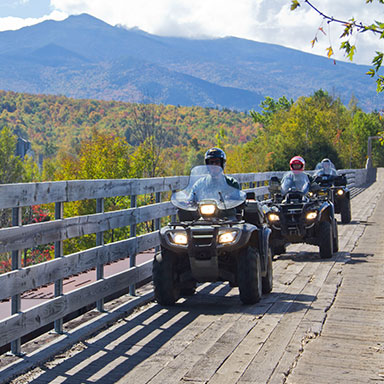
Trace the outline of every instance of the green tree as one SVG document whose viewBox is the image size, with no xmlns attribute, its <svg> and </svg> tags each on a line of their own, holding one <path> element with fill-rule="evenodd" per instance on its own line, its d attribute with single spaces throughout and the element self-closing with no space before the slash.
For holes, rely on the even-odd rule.
<svg viewBox="0 0 384 384">
<path fill-rule="evenodd" d="M 382 131 L 384 123 L 378 113 L 371 113 L 367 114 L 360 110 L 354 114 L 352 121 L 350 132 L 350 141 L 351 145 L 349 153 L 350 154 L 349 165 L 350 168 L 361 168 L 365 166 L 367 155 L 367 144 L 369 136 L 376 136 L 381 129 Z M 380 166 L 384 165 L 383 158 L 383 151 L 382 146 L 379 150 L 380 146 L 378 142 L 374 142 L 372 147 L 373 151 L 373 161 L 375 166 Z"/>
<path fill-rule="evenodd" d="M 18 183 L 24 181 L 24 177 L 25 175 L 22 161 L 19 157 L 15 155 L 17 141 L 17 137 L 13 134 L 9 128 L 5 126 L 0 132 L 0 184 Z M 0 212 L 0 226 L 3 227 L 10 225 L 11 217 L 11 211 L 7 209 L 2 209 Z"/>
<path fill-rule="evenodd" d="M 16 183 L 24 181 L 24 170 L 22 160 L 17 156 L 15 154 L 17 138 L 11 131 L 8 127 L 4 127 L 0 132 L 0 184 L 12 183 Z"/>
<path fill-rule="evenodd" d="M 24 174 L 24 181 L 27 182 L 36 182 L 41 180 L 40 172 L 38 167 L 32 156 L 30 156 L 26 155 L 23 162 Z"/>
<path fill-rule="evenodd" d="M 262 101 L 260 105 L 262 112 L 260 113 L 253 110 L 250 111 L 250 115 L 251 115 L 255 122 L 261 123 L 263 126 L 267 126 L 270 122 L 272 117 L 277 111 L 282 110 L 288 111 L 293 103 L 293 99 L 289 100 L 284 96 L 278 99 L 277 101 L 270 97 L 265 97 L 265 100 Z"/>
<path fill-rule="evenodd" d="M 131 166 L 131 156 L 132 149 L 124 139 L 113 134 L 108 134 L 100 133 L 94 129 L 90 138 L 83 141 L 80 147 L 80 154 L 76 156 L 66 153 L 61 154 L 60 162 L 61 166 L 55 174 L 55 179 L 63 180 L 80 179 L 116 179 L 129 178 L 132 171 Z M 96 209 L 96 204 L 95 200 L 85 200 L 66 204 L 64 212 L 65 216 L 77 216 L 95 213 Z M 95 245 L 95 235 L 90 235 L 79 238 L 68 240 L 64 243 L 64 251 L 67 253 L 91 247 Z M 105 211 L 111 211 L 129 207 L 130 203 L 128 198 L 124 197 L 106 198 L 104 205 Z M 105 233 L 104 238 L 105 242 L 114 241 L 118 239 L 127 237 L 129 232 L 128 228 L 119 228 Z"/>
<path fill-rule="evenodd" d="M 244 147 L 247 158 L 255 156 L 260 168 L 256 171 L 283 170 L 288 169 L 289 159 L 297 154 L 305 158 L 308 170 L 312 168 L 324 157 L 330 157 L 337 166 L 342 165 L 337 150 L 341 142 L 341 133 L 348 128 L 350 121 L 350 116 L 339 100 L 335 100 L 324 91 L 320 90 L 310 97 L 301 97 L 288 108 L 278 108 L 273 113 L 269 113 L 264 121 L 264 125 L 257 138 Z"/>
<path fill-rule="evenodd" d="M 343 31 L 340 37 L 341 40 L 340 49 L 344 50 L 348 58 L 352 61 L 356 50 L 356 45 L 352 43 L 350 38 L 355 34 L 363 33 L 368 31 L 372 32 L 380 39 L 384 39 L 384 22 L 376 20 L 376 15 L 374 15 L 374 19 L 371 24 L 365 24 L 360 21 L 354 19 L 353 17 L 347 21 L 328 16 L 315 7 L 309 0 L 291 0 L 291 10 L 297 9 L 304 2 L 314 10 L 329 23 L 337 23 L 343 25 Z M 384 76 L 378 74 L 383 62 L 384 53 L 377 51 L 372 61 L 373 67 L 366 74 L 372 77 L 376 77 L 377 89 L 378 93 L 384 91 Z M 327 52 L 328 58 L 332 56 L 334 51 L 333 47 L 331 46 L 327 48 Z M 311 41 L 313 46 L 317 41 L 317 36 Z M 366 4 L 374 2 L 372 0 L 365 0 Z M 384 4 L 384 0 L 377 0 L 379 3 Z"/>
</svg>

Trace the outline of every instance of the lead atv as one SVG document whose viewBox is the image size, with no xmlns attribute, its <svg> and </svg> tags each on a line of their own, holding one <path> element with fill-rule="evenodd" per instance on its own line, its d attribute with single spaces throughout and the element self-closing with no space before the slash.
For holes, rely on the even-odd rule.
<svg viewBox="0 0 384 384">
<path fill-rule="evenodd" d="M 245 304 L 252 304 L 259 301 L 263 293 L 269 293 L 272 289 L 273 280 L 272 273 L 272 255 L 269 245 L 269 237 L 271 230 L 263 223 L 262 212 L 256 201 L 248 201 L 244 192 L 229 185 L 221 167 L 213 165 L 204 165 L 193 168 L 186 188 L 172 195 L 171 202 L 178 210 L 178 220 L 160 229 L 160 252 L 155 255 L 153 263 L 153 281 L 156 301 L 162 305 L 173 305 L 182 295 L 193 295 L 197 283 L 205 282 L 228 281 L 231 286 L 239 286 L 240 300 Z"/>
<path fill-rule="evenodd" d="M 313 176 L 315 182 L 324 188 L 329 189 L 329 195 L 334 205 L 335 213 L 339 213 L 341 216 L 341 223 L 346 224 L 351 222 L 351 211 L 350 192 L 347 186 L 347 180 L 345 175 L 339 175 L 336 170 L 335 166 L 327 158 L 327 162 L 321 162 L 316 165 L 315 172 Z"/>
<path fill-rule="evenodd" d="M 275 177 L 271 179 L 269 188 L 272 198 L 263 202 L 263 210 L 266 216 L 267 222 L 272 229 L 272 233 L 270 238 L 270 242 L 274 255 L 284 253 L 286 245 L 293 243 L 306 243 L 319 246 L 320 258 L 331 258 L 334 252 L 338 252 L 338 237 L 337 222 L 334 216 L 334 207 L 332 202 L 329 198 L 328 191 L 315 184 L 312 188 L 308 176 L 304 173 L 296 174 L 292 172 L 287 172 L 281 181 Z"/>
</svg>

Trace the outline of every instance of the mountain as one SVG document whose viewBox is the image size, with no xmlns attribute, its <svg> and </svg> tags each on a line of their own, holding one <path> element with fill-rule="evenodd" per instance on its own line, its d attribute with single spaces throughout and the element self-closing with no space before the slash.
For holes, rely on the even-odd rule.
<svg viewBox="0 0 384 384">
<path fill-rule="evenodd" d="M 127 29 L 112 26 L 87 14 L 71 16 L 62 21 L 45 21 L 39 24 L 14 31 L 0 32 L 0 89 L 41 94 L 57 94 L 77 98 L 89 98 L 138 102 L 151 102 L 178 105 L 195 105 L 243 110 L 256 109 L 265 96 L 296 98 L 309 95 L 320 88 L 341 99 L 346 105 L 353 95 L 362 108 L 368 111 L 382 108 L 382 96 L 376 94 L 376 83 L 366 74 L 368 67 L 350 63 L 338 62 L 334 65 L 332 60 L 279 46 L 231 37 L 205 40 L 155 36 L 136 29 Z"/>
</svg>

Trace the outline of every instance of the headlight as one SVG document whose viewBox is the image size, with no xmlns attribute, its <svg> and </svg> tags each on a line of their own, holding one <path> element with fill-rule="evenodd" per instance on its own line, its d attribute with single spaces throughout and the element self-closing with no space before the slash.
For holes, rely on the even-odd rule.
<svg viewBox="0 0 384 384">
<path fill-rule="evenodd" d="M 218 243 L 221 244 L 228 244 L 234 242 L 236 238 L 238 232 L 236 231 L 230 231 L 232 232 L 227 232 L 219 233 L 218 239 Z"/>
<path fill-rule="evenodd" d="M 214 214 L 216 210 L 216 206 L 213 204 L 203 204 L 199 207 L 201 215 L 205 215 L 209 216 Z"/>
<path fill-rule="evenodd" d="M 178 245 L 187 245 L 188 241 L 187 233 L 184 231 L 178 231 L 176 232 L 170 232 L 170 238 L 172 242 Z"/>
<path fill-rule="evenodd" d="M 311 190 L 308 194 L 309 197 L 314 197 L 315 195 Z"/>
<path fill-rule="evenodd" d="M 338 189 L 336 193 L 337 193 L 338 196 L 342 196 L 344 194 L 344 190 L 342 189 Z"/>
<path fill-rule="evenodd" d="M 306 219 L 309 220 L 313 220 L 317 218 L 318 214 L 318 212 L 316 211 L 309 211 L 311 212 L 307 212 L 306 215 Z"/>
<path fill-rule="evenodd" d="M 267 216 L 269 222 L 273 222 L 272 223 L 280 221 L 279 220 L 279 215 L 275 213 L 269 213 Z"/>
</svg>

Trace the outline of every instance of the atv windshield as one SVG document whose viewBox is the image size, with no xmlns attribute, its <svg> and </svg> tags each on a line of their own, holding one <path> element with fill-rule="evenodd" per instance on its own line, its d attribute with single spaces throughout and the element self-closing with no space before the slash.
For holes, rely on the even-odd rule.
<svg viewBox="0 0 384 384">
<path fill-rule="evenodd" d="M 242 204 L 246 198 L 246 193 L 230 185 L 230 182 L 224 174 L 222 169 L 220 166 L 212 165 L 203 165 L 192 168 L 187 188 L 172 194 L 171 201 L 172 204 L 181 209 L 191 211 L 197 211 L 200 203 L 206 201 L 216 204 L 217 208 L 220 210 L 226 210 L 234 208 Z"/>
<path fill-rule="evenodd" d="M 314 176 L 337 176 L 338 174 L 334 165 L 331 161 L 324 161 L 319 163 L 318 163 L 315 168 L 315 171 Z"/>
<path fill-rule="evenodd" d="M 292 172 L 288 172 L 284 174 L 281 183 L 281 192 L 284 197 L 287 193 L 294 192 L 298 192 L 302 194 L 308 193 L 310 186 L 310 182 L 308 176 L 304 172 L 296 173 Z"/>
</svg>

